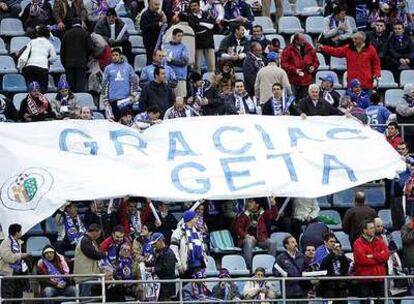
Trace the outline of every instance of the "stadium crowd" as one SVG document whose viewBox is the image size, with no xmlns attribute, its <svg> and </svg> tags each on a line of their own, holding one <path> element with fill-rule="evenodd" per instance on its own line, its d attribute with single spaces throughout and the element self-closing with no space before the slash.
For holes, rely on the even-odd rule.
<svg viewBox="0 0 414 304">
<path fill-rule="evenodd" d="M 189 303 L 210 300 L 214 302 L 242 299 L 253 299 L 269 303 L 282 296 L 292 299 L 357 296 L 366 297 L 384 297 L 384 280 L 346 281 L 287 281 L 285 294 L 266 278 L 270 276 L 300 277 L 306 272 L 324 270 L 328 276 L 360 276 L 414 273 L 414 158 L 409 154 L 414 135 L 414 126 L 405 127 L 402 133 L 398 124 L 414 124 L 414 3 L 402 0 L 336 1 L 275 0 L 275 13 L 271 1 L 233 0 L 168 0 L 128 1 L 48 0 L 2 0 L 0 4 L 0 31 L 10 48 L 10 56 L 0 56 L 0 66 L 5 70 L 8 57 L 11 72 L 4 72 L 0 100 L 0 121 L 29 122 L 68 119 L 107 119 L 142 131 L 167 119 L 196 116 L 253 114 L 276 116 L 281 115 L 314 116 L 345 115 L 367 124 L 382 134 L 407 163 L 407 170 L 392 180 L 378 181 L 357 189 L 340 204 L 338 194 L 316 199 L 292 198 L 285 209 L 285 198 L 275 197 L 227 201 L 200 201 L 194 205 L 153 202 L 143 197 L 126 197 L 107 201 L 69 202 L 48 219 L 23 236 L 19 223 L 3 228 L 5 237 L 0 246 L 0 274 L 9 276 L 32 273 L 54 275 L 103 273 L 109 282 L 106 287 L 107 300 L 174 301 L 178 297 L 175 283 L 112 283 L 120 280 L 187 279 L 219 278 L 212 286 L 201 281 L 186 284 L 182 291 L 182 298 Z M 40 280 L 36 288 L 26 280 L 9 279 L 1 284 L 2 298 L 21 298 L 24 290 L 31 289 L 38 295 L 48 297 L 75 296 L 74 283 L 80 284 L 80 296 L 98 296 L 101 286 L 87 283 L 90 278 L 80 276 L 74 280 L 63 277 Z M 414 285 L 406 280 L 394 280 L 392 287 L 403 295 L 414 295 Z M 219 281 L 220 279 L 251 275 L 257 280 L 243 283 Z M 371 188 L 380 194 L 379 204 L 372 206 L 368 194 Z M 311 31 L 308 20 L 319 20 L 318 31 Z M 387 92 L 397 88 L 401 84 L 400 94 L 387 98 Z M 22 40 L 17 28 L 7 29 L 7 24 L 22 28 L 26 40 Z M 18 38 L 25 43 L 11 51 Z M 343 91 L 338 77 L 339 72 L 343 75 Z M 306 35 L 300 23 L 306 24 Z"/>
</svg>

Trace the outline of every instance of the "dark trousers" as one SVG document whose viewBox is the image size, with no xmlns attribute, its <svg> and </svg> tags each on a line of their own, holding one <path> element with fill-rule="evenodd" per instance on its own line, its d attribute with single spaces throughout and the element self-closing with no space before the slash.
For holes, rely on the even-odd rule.
<svg viewBox="0 0 414 304">
<path fill-rule="evenodd" d="M 66 77 L 68 82 L 70 86 L 70 88 L 73 93 L 84 92 L 85 92 L 86 88 L 86 67 L 82 68 L 65 68 Z"/>
<path fill-rule="evenodd" d="M 391 200 L 391 216 L 393 225 L 393 229 L 398 230 L 402 229 L 401 228 L 405 223 L 405 216 L 403 206 L 403 199 L 400 195 L 396 197 L 391 197 L 390 202 Z"/>
<path fill-rule="evenodd" d="M 68 240 L 65 239 L 61 241 L 56 241 L 55 246 L 57 252 L 63 255 L 64 255 L 66 250 L 67 251 L 75 250 L 75 245 L 70 243 Z"/>
<path fill-rule="evenodd" d="M 23 289 L 21 285 L 20 280 L 12 279 L 7 280 L 6 278 L 6 280 L 2 280 L 1 293 L 1 295 L 3 299 L 12 298 L 22 298 L 23 296 Z M 16 303 L 20 304 L 22 302 L 20 301 L 4 301 L 3 303 L 7 304 Z"/>
<path fill-rule="evenodd" d="M 384 292 L 384 282 L 380 281 L 382 282 L 360 282 L 359 286 L 360 290 L 360 297 L 366 298 L 371 297 L 369 298 L 384 297 L 385 293 Z M 382 300 L 375 300 L 375 304 L 380 304 L 385 302 Z M 367 300 L 362 300 L 361 303 L 363 304 L 367 304 L 371 301 Z"/>
<path fill-rule="evenodd" d="M 46 93 L 48 88 L 48 69 L 44 69 L 36 66 L 26 66 L 23 70 L 23 74 L 25 78 L 28 85 L 32 82 L 35 81 L 39 83 L 41 93 Z"/>
<path fill-rule="evenodd" d="M 295 97 L 296 95 L 296 100 L 299 100 L 306 97 L 308 94 L 308 86 L 306 86 L 292 85 L 292 90 Z"/>
</svg>

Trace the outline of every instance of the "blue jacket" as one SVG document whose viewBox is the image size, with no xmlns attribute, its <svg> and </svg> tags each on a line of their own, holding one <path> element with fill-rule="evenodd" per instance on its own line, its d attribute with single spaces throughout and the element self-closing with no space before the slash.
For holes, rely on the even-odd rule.
<svg viewBox="0 0 414 304">
<path fill-rule="evenodd" d="M 189 53 L 186 45 L 182 43 L 177 44 L 170 42 L 164 45 L 163 49 L 166 53 L 168 61 L 168 66 L 172 68 L 176 76 L 177 80 L 187 80 L 187 67 L 189 60 Z"/>
<path fill-rule="evenodd" d="M 370 98 L 367 92 L 362 90 L 359 96 L 353 93 L 352 90 L 353 89 L 347 89 L 345 96 L 350 96 L 352 101 L 356 103 L 361 108 L 365 110 L 367 108 L 371 105 L 370 100 Z"/>
<path fill-rule="evenodd" d="M 324 244 L 321 244 L 316 250 L 315 255 L 314 262 L 320 265 L 325 257 L 330 253 Z"/>
<path fill-rule="evenodd" d="M 104 95 L 106 99 L 110 101 L 123 99 L 128 98 L 131 94 L 131 88 L 136 80 L 136 75 L 131 65 L 126 62 L 120 63 L 113 63 L 107 66 L 104 71 L 103 81 L 104 87 Z"/>
<path fill-rule="evenodd" d="M 153 63 L 153 64 L 147 66 L 142 69 L 140 77 L 140 83 L 142 88 L 147 84 L 155 79 L 154 76 L 154 71 L 157 66 L 157 65 Z M 176 75 L 174 71 L 170 66 L 163 64 L 162 65 L 165 69 L 165 79 L 171 87 L 171 83 L 177 81 L 177 79 Z"/>
<path fill-rule="evenodd" d="M 287 252 L 283 252 L 278 255 L 276 259 L 276 263 L 286 272 L 288 277 L 301 277 L 306 265 L 305 262 L 305 257 L 302 253 L 298 251 L 294 259 Z M 304 295 L 304 292 L 301 286 L 300 281 L 286 281 L 286 295 L 288 298 L 295 297 L 300 297 Z M 275 275 L 280 276 L 280 274 L 276 271 Z"/>
<path fill-rule="evenodd" d="M 391 114 L 391 112 L 385 107 L 381 105 L 370 105 L 366 110 L 366 114 L 368 118 L 368 123 L 371 124 L 386 124 L 388 119 Z M 385 133 L 386 127 L 387 126 L 381 126 L 377 127 L 373 127 L 373 130 L 374 129 L 381 133 Z"/>
</svg>

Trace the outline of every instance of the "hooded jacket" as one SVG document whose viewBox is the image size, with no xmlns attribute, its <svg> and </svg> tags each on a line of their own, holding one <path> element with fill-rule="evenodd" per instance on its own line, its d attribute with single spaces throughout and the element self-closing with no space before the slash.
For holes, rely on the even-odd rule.
<svg viewBox="0 0 414 304">
<path fill-rule="evenodd" d="M 48 275 L 50 274 L 44 262 L 45 258 L 45 253 L 46 249 L 52 249 L 55 251 L 55 255 L 53 260 L 51 262 L 57 269 L 61 274 L 69 274 L 70 270 L 64 256 L 60 255 L 55 249 L 52 245 L 47 245 L 43 248 L 42 253 L 42 259 L 39 260 L 37 265 L 38 269 L 38 274 L 43 275 Z M 52 278 L 47 278 L 49 279 L 41 280 L 41 282 L 40 282 L 43 288 L 48 286 L 52 287 L 56 287 L 57 285 L 57 281 Z"/>
</svg>

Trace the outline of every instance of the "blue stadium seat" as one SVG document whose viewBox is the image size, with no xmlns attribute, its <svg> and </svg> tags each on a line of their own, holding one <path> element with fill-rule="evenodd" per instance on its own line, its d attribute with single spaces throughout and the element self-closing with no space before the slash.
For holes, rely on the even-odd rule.
<svg viewBox="0 0 414 304">
<path fill-rule="evenodd" d="M 394 241 L 397 246 L 398 250 L 402 250 L 402 245 L 403 245 L 401 236 L 401 232 L 399 231 L 393 231 L 391 234 Z"/>
<path fill-rule="evenodd" d="M 4 40 L 1 37 L 0 39 L 0 55 L 7 55 L 8 53 L 7 49 L 6 48 Z"/>
<path fill-rule="evenodd" d="M 405 84 L 414 83 L 414 70 L 402 70 L 400 76 L 400 87 L 404 87 Z"/>
<path fill-rule="evenodd" d="M 141 71 L 146 65 L 147 57 L 146 59 L 146 54 L 139 54 L 135 56 L 134 63 L 134 68 L 135 72 L 141 72 Z"/>
<path fill-rule="evenodd" d="M 61 74 L 65 72 L 65 70 L 61 62 L 60 56 L 58 56 L 53 64 L 50 66 L 49 71 L 50 73 L 54 73 Z"/>
<path fill-rule="evenodd" d="M 51 243 L 48 237 L 42 236 L 32 236 L 27 239 L 26 251 L 31 253 L 33 257 L 41 257 L 44 246 L 52 244 Z"/>
<path fill-rule="evenodd" d="M 284 1 L 283 6 L 283 15 L 286 16 L 292 16 L 293 14 L 293 12 L 291 8 L 291 3 L 290 5 L 289 0 L 282 0 Z M 275 6 L 274 1 L 271 1 L 271 12 L 275 13 L 274 12 L 276 11 L 276 7 Z"/>
<path fill-rule="evenodd" d="M 305 30 L 306 28 L 306 33 L 313 34 L 319 34 L 323 32 L 323 25 L 324 17 L 320 16 L 311 16 L 307 18 L 306 17 Z"/>
<path fill-rule="evenodd" d="M 218 52 L 221 42 L 226 36 L 224 35 L 215 34 L 213 37 L 214 41 L 214 46 L 215 52 Z"/>
<path fill-rule="evenodd" d="M 343 87 L 341 85 L 339 82 L 338 75 L 333 71 L 318 71 L 316 74 L 315 79 L 315 83 L 319 85 L 320 85 L 321 81 L 320 78 L 327 74 L 331 75 L 334 79 L 334 87 L 335 89 L 339 89 Z"/>
<path fill-rule="evenodd" d="M 401 89 L 388 89 L 387 91 L 386 89 L 384 100 L 385 106 L 395 108 L 400 102 L 404 94 L 403 90 Z"/>
<path fill-rule="evenodd" d="M 293 16 L 284 16 L 279 19 L 278 30 L 279 28 L 279 33 L 286 34 L 294 34 L 298 32 L 304 33 L 304 30 L 301 25 L 300 21 L 297 17 Z"/>
<path fill-rule="evenodd" d="M 297 11 L 299 15 L 306 16 L 311 16 L 320 15 L 322 11 L 322 7 L 319 7 L 316 1 L 317 0 L 297 0 Z"/>
<path fill-rule="evenodd" d="M 97 110 L 97 108 L 94 102 L 92 95 L 88 93 L 75 93 L 75 95 L 77 98 L 79 102 L 82 107 L 84 106 L 89 108 L 92 110 Z"/>
<path fill-rule="evenodd" d="M 46 230 L 46 234 L 56 235 L 58 233 L 56 221 L 54 217 L 50 217 L 45 220 L 46 227 L 45 225 Z"/>
<path fill-rule="evenodd" d="M 233 239 L 229 231 L 227 230 L 220 230 L 216 231 L 212 231 L 210 234 L 210 239 L 211 251 L 215 253 L 231 253 L 240 252 L 243 250 L 240 248 L 235 246 Z"/>
<path fill-rule="evenodd" d="M 47 91 L 50 93 L 55 93 L 57 92 L 57 88 L 55 84 L 55 82 L 53 76 L 54 75 L 49 74 L 48 79 L 48 87 Z"/>
<path fill-rule="evenodd" d="M 328 227 L 332 230 L 341 230 L 342 228 L 342 222 L 340 214 L 335 210 L 321 210 L 319 213 L 320 216 L 326 216 L 331 218 L 336 221 L 337 224 L 327 224 Z"/>
<path fill-rule="evenodd" d="M 48 40 L 51 42 L 55 49 L 56 54 L 60 54 L 61 45 L 61 41 L 59 37 L 54 36 L 54 37 Z"/>
<path fill-rule="evenodd" d="M 335 207 L 346 208 L 350 208 L 354 206 L 353 201 L 354 203 L 354 190 L 355 189 L 351 188 L 333 194 L 333 206 Z"/>
<path fill-rule="evenodd" d="M 30 38 L 25 36 L 20 36 L 22 37 L 12 37 L 11 41 L 10 42 L 10 54 L 15 53 L 17 53 L 30 42 Z"/>
<path fill-rule="evenodd" d="M 330 68 L 334 70 L 338 70 L 342 71 L 343 70 L 347 70 L 347 65 L 346 60 L 345 58 L 341 58 L 335 57 L 332 56 L 330 59 Z"/>
<path fill-rule="evenodd" d="M 21 110 L 20 109 L 20 106 L 24 98 L 26 97 L 27 93 L 16 93 L 18 94 L 14 94 L 13 99 L 13 103 L 17 111 Z"/>
<path fill-rule="evenodd" d="M 7 74 L 3 76 L 2 85 L 2 90 L 6 92 L 12 93 L 21 92 L 27 92 L 27 87 L 25 79 L 22 74 Z"/>
<path fill-rule="evenodd" d="M 208 259 L 208 263 L 206 269 L 206 273 L 207 277 L 212 277 L 217 276 L 219 275 L 219 271 L 217 270 L 216 263 L 213 257 L 209 256 L 206 258 Z"/>
<path fill-rule="evenodd" d="M 38 224 L 37 224 L 29 230 L 26 234 L 30 236 L 37 235 L 43 235 L 44 233 L 44 232 L 39 222 Z"/>
<path fill-rule="evenodd" d="M 317 57 L 319 61 L 320 64 L 317 70 L 319 71 L 320 70 L 329 70 L 329 65 L 326 64 L 325 58 L 322 53 L 317 53 Z"/>
<path fill-rule="evenodd" d="M 276 241 L 277 251 L 280 252 L 285 252 L 286 250 L 283 245 L 283 241 L 286 237 L 290 235 L 289 233 L 285 232 L 273 232 L 270 237 L 271 239 Z"/>
<path fill-rule="evenodd" d="M 262 16 L 256 16 L 254 20 L 253 25 L 261 25 L 263 29 L 263 33 L 265 34 L 269 34 L 276 33 L 276 31 L 274 27 L 273 22 L 270 17 Z"/>
<path fill-rule="evenodd" d="M 92 114 L 93 119 L 96 120 L 104 120 L 105 118 L 105 117 L 102 113 L 97 111 L 93 111 Z"/>
<path fill-rule="evenodd" d="M 146 51 L 143 44 L 143 40 L 142 36 L 136 35 L 132 36 L 129 36 L 129 40 L 131 44 L 132 50 L 132 54 L 145 54 L 146 52 Z"/>
<path fill-rule="evenodd" d="M 385 206 L 385 189 L 383 185 L 378 185 L 372 184 L 374 185 L 366 185 L 360 190 L 363 190 L 365 194 L 366 200 L 366 204 L 372 207 L 376 208 L 380 208 Z"/>
<path fill-rule="evenodd" d="M 247 268 L 246 263 L 244 259 L 241 255 L 226 255 L 222 257 L 222 259 L 221 264 L 222 268 L 226 268 L 232 276 L 247 276 L 251 273 L 250 272 Z"/>
<path fill-rule="evenodd" d="M 330 196 L 324 196 L 322 197 L 317 198 L 317 201 L 320 208 L 330 208 L 332 207 L 330 201 L 329 202 Z"/>
<path fill-rule="evenodd" d="M 0 56 L 0 74 L 18 73 L 18 71 L 16 68 L 14 60 L 10 56 L 6 56 L 2 55 L 4 56 Z"/>
<path fill-rule="evenodd" d="M 349 237 L 345 232 L 341 231 L 335 231 L 334 233 L 337 239 L 341 244 L 342 246 L 342 250 L 345 252 L 352 252 L 352 248 L 349 239 Z"/>
<path fill-rule="evenodd" d="M 1 20 L 0 27 L 0 35 L 5 36 L 23 36 L 26 34 L 23 28 L 23 24 L 22 23 L 19 19 L 15 18 L 5 18 Z"/>
<path fill-rule="evenodd" d="M 277 38 L 278 39 L 280 44 L 280 48 L 283 49 L 286 47 L 286 42 L 283 36 L 282 36 L 278 34 L 269 34 L 264 36 L 270 41 L 274 39 L 275 38 Z"/>
<path fill-rule="evenodd" d="M 392 228 L 393 224 L 392 220 L 391 211 L 390 209 L 382 209 L 378 211 L 378 216 L 382 219 L 384 228 L 388 229 Z"/>
<path fill-rule="evenodd" d="M 138 31 L 136 30 L 134 22 L 131 18 L 127 17 L 121 17 L 122 21 L 126 24 L 128 33 L 131 35 L 138 35 Z"/>
<path fill-rule="evenodd" d="M 314 44 L 313 39 L 310 35 L 306 34 L 304 34 L 304 37 L 307 42 L 312 46 L 314 47 Z"/>
<path fill-rule="evenodd" d="M 398 88 L 398 84 L 396 83 L 393 75 L 391 71 L 387 70 L 381 70 L 381 77 L 378 84 L 378 88 L 386 89 L 391 88 Z"/>
<path fill-rule="evenodd" d="M 117 15 L 120 17 L 124 17 L 128 16 L 128 14 L 126 10 L 125 5 L 122 3 L 119 4 L 121 5 L 117 5 L 116 8 Z"/>
<path fill-rule="evenodd" d="M 275 257 L 271 255 L 267 254 L 256 254 L 258 255 L 254 255 L 252 262 L 252 274 L 257 267 L 262 267 L 265 269 L 266 273 L 266 275 L 271 275 L 273 272 L 273 268 L 275 261 Z"/>
</svg>

